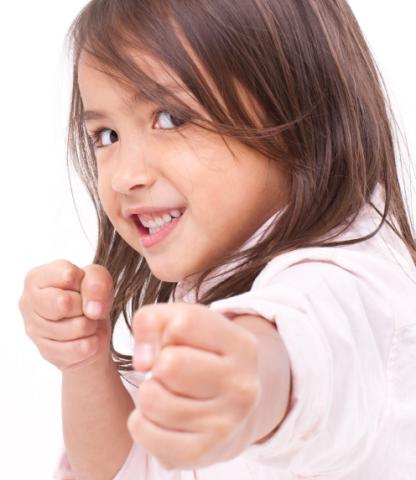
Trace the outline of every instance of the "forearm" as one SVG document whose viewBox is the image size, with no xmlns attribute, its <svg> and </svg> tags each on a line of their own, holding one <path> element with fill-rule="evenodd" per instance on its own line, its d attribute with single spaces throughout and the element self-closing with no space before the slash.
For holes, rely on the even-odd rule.
<svg viewBox="0 0 416 480">
<path fill-rule="evenodd" d="M 64 440 L 69 461 L 78 480 L 112 480 L 125 461 L 132 446 L 132 440 L 127 428 L 127 419 L 134 407 L 133 400 L 123 385 L 114 363 L 109 358 L 106 363 L 96 364 L 77 370 L 64 372 L 62 376 L 62 412 Z"/>
<path fill-rule="evenodd" d="M 234 322 L 247 329 L 257 337 L 259 344 L 258 368 L 261 384 L 261 395 L 260 400 L 239 440 L 243 446 L 265 441 L 276 430 L 287 414 L 290 397 L 291 377 L 290 364 L 288 354 L 275 326 L 263 318 L 250 315 L 244 315 L 233 319 Z"/>
</svg>

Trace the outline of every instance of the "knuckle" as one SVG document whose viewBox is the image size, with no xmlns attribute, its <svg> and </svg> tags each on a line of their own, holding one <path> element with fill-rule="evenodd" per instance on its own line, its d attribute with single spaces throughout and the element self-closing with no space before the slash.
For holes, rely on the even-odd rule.
<svg viewBox="0 0 416 480">
<path fill-rule="evenodd" d="M 177 316 L 170 324 L 168 328 L 168 332 L 170 337 L 176 339 L 181 339 L 191 330 L 192 326 L 192 319 L 186 312 L 180 312 Z"/>
<path fill-rule="evenodd" d="M 164 333 L 163 338 L 166 342 L 180 342 L 184 340 L 192 329 L 193 322 L 193 318 L 190 316 L 188 311 L 178 311 L 175 316 L 169 323 L 166 328 Z"/>
<path fill-rule="evenodd" d="M 238 387 L 238 401 L 240 405 L 241 410 L 245 413 L 253 408 L 257 404 L 260 394 L 261 386 L 260 381 L 253 380 L 251 381 L 245 381 L 239 382 Z"/>
<path fill-rule="evenodd" d="M 55 261 L 55 266 L 59 269 L 60 273 L 61 279 L 64 285 L 68 287 L 72 285 L 75 280 L 76 275 L 77 271 L 77 267 L 69 261 L 64 259 L 60 259 Z"/>
<path fill-rule="evenodd" d="M 86 337 L 88 338 L 83 338 L 79 340 L 79 341 L 75 343 L 74 348 L 78 356 L 81 352 L 82 355 L 90 355 L 93 350 L 94 350 L 95 346 L 96 339 L 93 337 Z"/>
<path fill-rule="evenodd" d="M 159 353 L 158 370 L 161 372 L 162 376 L 169 378 L 173 377 L 180 369 L 180 359 L 178 355 L 173 347 L 166 347 Z"/>
<path fill-rule="evenodd" d="M 68 357 L 72 358 L 75 361 L 79 361 L 83 359 L 89 352 L 90 344 L 88 339 L 83 338 L 81 339 L 76 340 L 78 341 L 73 341 L 73 342 L 70 349 L 70 353 L 68 353 Z"/>
<path fill-rule="evenodd" d="M 81 339 L 76 340 L 78 341 L 73 341 L 70 349 L 72 354 L 76 355 L 76 356 L 80 355 L 80 351 L 81 352 L 83 353 L 87 348 L 88 344 L 88 340 L 83 338 Z"/>
<path fill-rule="evenodd" d="M 91 343 L 89 339 L 87 339 L 83 338 L 74 343 L 71 357 L 75 363 L 83 360 L 90 355 L 91 351 Z"/>
<path fill-rule="evenodd" d="M 51 263 L 55 266 L 61 269 L 63 269 L 67 268 L 72 270 L 74 267 L 74 265 L 69 261 L 65 259 L 58 259 Z"/>
<path fill-rule="evenodd" d="M 56 301 L 59 312 L 64 314 L 68 312 L 71 308 L 72 300 L 69 294 L 63 292 L 59 294 L 58 295 Z"/>
<path fill-rule="evenodd" d="M 75 337 L 80 336 L 84 336 L 87 332 L 87 324 L 84 318 L 78 318 L 74 320 L 73 319 L 72 326 L 73 334 Z"/>
<path fill-rule="evenodd" d="M 68 287 L 72 286 L 75 280 L 76 275 L 76 271 L 75 273 L 74 269 L 66 267 L 66 268 L 63 269 L 62 276 L 63 285 L 66 287 Z"/>
<path fill-rule="evenodd" d="M 86 336 L 90 336 L 97 332 L 99 321 L 95 320 L 87 319 L 85 319 L 85 334 Z"/>
<path fill-rule="evenodd" d="M 180 313 L 175 319 L 173 323 L 172 321 L 175 330 L 179 332 L 185 332 L 191 328 L 192 324 L 192 317 L 186 312 L 180 312 Z"/>
</svg>

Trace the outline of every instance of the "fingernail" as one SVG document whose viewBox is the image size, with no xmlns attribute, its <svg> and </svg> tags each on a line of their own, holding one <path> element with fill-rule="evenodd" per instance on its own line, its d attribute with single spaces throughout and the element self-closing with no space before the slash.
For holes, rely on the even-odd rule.
<svg viewBox="0 0 416 480">
<path fill-rule="evenodd" d="M 102 313 L 102 307 L 101 303 L 93 301 L 91 301 L 86 304 L 86 315 L 88 316 L 95 317 L 99 317 Z"/>
<path fill-rule="evenodd" d="M 134 354 L 134 360 L 141 364 L 143 363 L 146 364 L 150 363 L 153 361 L 155 354 L 155 349 L 154 345 L 145 343 L 140 343 L 136 346 Z"/>
</svg>

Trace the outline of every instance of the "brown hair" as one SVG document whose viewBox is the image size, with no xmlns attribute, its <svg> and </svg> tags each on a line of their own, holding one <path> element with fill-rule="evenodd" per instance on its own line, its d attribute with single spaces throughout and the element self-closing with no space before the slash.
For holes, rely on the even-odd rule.
<svg viewBox="0 0 416 480">
<path fill-rule="evenodd" d="M 225 264 L 239 259 L 240 267 L 201 296 L 198 301 L 204 304 L 248 291 L 257 275 L 272 258 L 284 252 L 308 246 L 334 246 L 362 241 L 375 235 L 386 220 L 405 243 L 416 262 L 416 244 L 399 185 L 392 125 L 394 119 L 382 79 L 351 9 L 345 0 L 320 1 L 314 0 L 212 0 L 208 2 L 171 0 L 91 0 L 75 19 L 68 34 L 73 51 L 73 88 L 68 143 L 70 158 L 93 200 L 98 220 L 98 244 L 93 262 L 104 265 L 112 275 L 115 289 L 112 317 L 113 328 L 121 313 L 130 330 L 127 306 L 130 301 L 130 319 L 140 305 L 168 301 L 177 284 L 160 281 L 151 272 L 144 258 L 121 238 L 102 209 L 96 187 L 97 175 L 94 150 L 82 120 L 83 107 L 77 82 L 78 59 L 82 50 L 94 56 L 105 72 L 157 104 L 162 98 L 171 113 L 224 136 L 233 137 L 282 165 L 289 177 L 287 206 L 262 241 L 244 252 L 232 252 L 221 263 Z M 176 73 L 210 117 L 208 121 L 142 72 L 128 53 L 137 49 L 146 52 Z M 339 226 L 349 227 L 380 182 L 385 194 L 385 209 L 380 213 L 380 226 L 368 236 L 341 242 L 322 241 L 322 236 Z M 260 108 L 262 125 L 257 124 L 247 104 L 241 101 L 238 86 L 243 87 Z M 112 355 L 120 371 L 131 369 L 131 356 L 117 352 L 112 341 Z M 189 46 L 209 76 L 211 86 L 190 54 Z M 202 282 L 219 264 L 200 276 L 197 293 Z M 390 216 L 397 220 L 397 229 L 389 221 Z"/>
</svg>

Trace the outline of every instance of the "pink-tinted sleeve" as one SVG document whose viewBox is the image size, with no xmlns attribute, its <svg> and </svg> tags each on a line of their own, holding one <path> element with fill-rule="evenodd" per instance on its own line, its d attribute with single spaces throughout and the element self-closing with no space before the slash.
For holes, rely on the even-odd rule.
<svg viewBox="0 0 416 480">
<path fill-rule="evenodd" d="M 53 480 L 77 480 L 72 470 L 67 457 L 66 452 L 67 451 L 63 450 L 60 457 L 55 471 L 53 476 Z"/>
<path fill-rule="evenodd" d="M 325 478 L 341 478 L 363 460 L 379 434 L 379 425 L 387 404 L 387 387 L 383 362 L 368 317 L 368 309 L 364 303 L 357 279 L 349 272 L 328 263 L 310 262 L 293 266 L 275 276 L 268 283 L 257 287 L 246 293 L 212 303 L 209 307 L 232 318 L 240 314 L 249 313 L 259 315 L 275 323 L 288 352 L 292 375 L 292 393 L 289 413 L 273 436 L 262 444 L 252 445 L 241 454 L 247 461 L 270 466 L 283 475 L 293 474 L 293 478 L 310 478 L 321 475 Z"/>
</svg>

